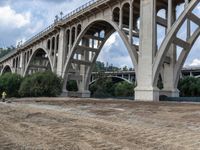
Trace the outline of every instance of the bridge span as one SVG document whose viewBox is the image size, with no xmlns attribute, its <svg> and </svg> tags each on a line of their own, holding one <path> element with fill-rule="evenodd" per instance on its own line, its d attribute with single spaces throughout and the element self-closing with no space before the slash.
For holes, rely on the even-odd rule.
<svg viewBox="0 0 200 150">
<path fill-rule="evenodd" d="M 160 75 L 163 77 L 164 88 L 162 92 L 169 96 L 175 97 L 179 96 L 179 92 L 177 86 L 182 67 L 192 47 L 199 36 L 200 32 L 200 19 L 195 12 L 199 4 L 200 0 L 113 0 L 93 0 L 70 13 L 27 41 L 12 52 L 0 60 L 0 69 L 1 73 L 10 72 L 19 74 L 23 76 L 39 71 L 51 70 L 64 79 L 63 91 L 63 95 L 68 95 L 66 88 L 67 81 L 72 80 L 77 80 L 78 88 L 77 96 L 84 97 L 89 97 L 90 93 L 88 89 L 91 75 L 93 67 L 102 48 L 109 37 L 116 31 L 123 41 L 128 51 L 134 65 L 137 85 L 135 92 L 135 100 L 155 101 L 159 99 L 159 95 L 160 91 L 157 87 L 157 82 Z M 157 41 L 158 25 L 163 27 L 166 31 L 163 42 L 160 47 L 157 46 L 158 40 Z M 186 39 L 181 38 L 178 33 L 185 23 L 186 25 L 185 31 L 187 35 Z M 185 6 L 180 16 L 177 16 L 176 9 L 181 5 Z M 191 23 L 197 24 L 197 28 L 193 33 L 191 30 Z M 177 59 L 177 47 L 182 47 L 182 52 Z M 164 15 L 160 16 L 160 11 L 164 11 Z"/>
<path fill-rule="evenodd" d="M 114 71 L 98 72 L 92 72 L 91 78 L 90 79 L 90 83 L 91 83 L 103 77 L 117 77 L 125 81 L 128 81 L 130 83 L 135 83 L 136 81 L 136 75 L 134 70 L 132 71 Z M 182 69 L 180 74 L 180 78 L 189 77 L 187 76 L 198 78 L 200 78 L 200 67 L 187 67 Z"/>
</svg>

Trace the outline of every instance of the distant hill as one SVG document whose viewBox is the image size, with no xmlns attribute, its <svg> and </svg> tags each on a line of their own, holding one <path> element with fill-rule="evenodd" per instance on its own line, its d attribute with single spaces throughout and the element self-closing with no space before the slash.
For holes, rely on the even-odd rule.
<svg viewBox="0 0 200 150">
<path fill-rule="evenodd" d="M 5 48 L 7 49 L 0 48 L 0 58 L 4 57 L 6 55 L 15 49 L 16 48 L 12 46 L 10 47 Z"/>
</svg>

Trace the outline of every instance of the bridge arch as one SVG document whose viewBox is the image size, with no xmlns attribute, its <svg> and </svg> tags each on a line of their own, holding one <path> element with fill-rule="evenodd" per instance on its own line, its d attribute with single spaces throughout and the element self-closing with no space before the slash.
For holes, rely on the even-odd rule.
<svg viewBox="0 0 200 150">
<path fill-rule="evenodd" d="M 168 33 L 163 41 L 157 54 L 153 63 L 153 84 L 156 85 L 158 80 L 159 72 L 164 62 L 168 52 L 171 45 L 174 44 L 183 48 L 182 52 L 179 57 L 175 65 L 175 70 L 174 70 L 176 78 L 175 84 L 177 88 L 177 86 L 179 77 L 179 74 L 184 63 L 192 47 L 199 36 L 200 24 L 200 18 L 199 18 L 195 15 L 193 13 L 194 8 L 199 4 L 199 1 L 190 1 L 190 2 L 188 5 L 179 17 L 175 22 Z M 181 39 L 178 38 L 177 35 L 178 32 L 181 28 L 184 23 L 187 19 L 197 24 L 198 26 L 197 30 L 185 41 Z"/>
<path fill-rule="evenodd" d="M 72 63 L 81 63 L 78 65 L 88 65 L 88 66 L 84 75 L 85 77 L 86 78 L 82 79 L 84 81 L 84 85 L 83 85 L 85 89 L 88 89 L 89 83 L 89 78 L 91 74 L 92 70 L 92 69 L 101 50 L 107 40 L 111 35 L 112 33 L 117 32 L 121 38 L 125 45 L 132 60 L 133 64 L 135 68 L 136 74 L 137 76 L 137 61 L 138 57 L 136 48 L 130 44 L 127 37 L 123 31 L 121 30 L 120 29 L 117 23 L 103 19 L 95 19 L 87 24 L 83 29 L 74 43 L 72 49 L 69 53 L 70 53 L 68 58 L 67 59 L 65 64 L 64 69 L 62 76 L 64 80 L 63 90 L 65 90 L 69 74 L 70 67 L 72 66 Z M 99 44 L 94 44 L 96 47 L 92 49 L 93 48 L 90 48 L 82 47 L 86 49 L 85 51 L 92 51 L 92 57 L 89 61 L 81 60 L 80 59 L 79 54 L 83 53 L 84 51 L 83 49 L 82 53 L 80 50 L 77 49 L 81 48 L 80 44 L 84 42 L 84 38 L 91 37 L 89 36 L 94 36 L 92 37 L 101 41 L 96 42 Z M 100 29 L 98 29 L 91 34 L 93 35 L 88 35 L 88 32 L 91 30 L 89 29 L 94 30 L 94 25 L 107 26 L 106 30 L 104 27 L 106 34 L 104 38 L 99 37 L 95 37 L 97 31 L 101 32 L 103 27 Z M 79 59 L 75 59 L 75 57 L 77 58 Z M 87 41 L 86 44 L 88 44 Z"/>
<path fill-rule="evenodd" d="M 1 74 L 2 75 L 6 73 L 13 73 L 13 72 L 10 65 L 7 65 L 3 67 Z"/>
<path fill-rule="evenodd" d="M 52 72 L 53 70 L 53 64 L 51 60 L 51 58 L 47 50 L 46 50 L 42 48 L 38 48 L 38 49 L 34 51 L 31 55 L 29 60 L 26 66 L 25 65 L 25 70 L 23 76 L 26 76 L 28 72 L 28 70 L 31 64 L 34 60 L 34 59 L 38 57 L 39 58 L 44 61 L 47 61 L 48 64 L 46 64 L 47 65 L 46 67 L 50 66 L 49 67 Z M 44 64 L 42 64 L 44 65 L 46 65 Z"/>
<path fill-rule="evenodd" d="M 122 81 L 124 81 L 128 83 L 133 84 L 132 82 L 122 77 L 114 76 L 108 76 L 104 78 L 111 78 L 118 79 Z M 100 79 L 101 78 L 98 78 L 94 80 L 89 83 L 89 85 L 93 84 L 94 83 Z"/>
<path fill-rule="evenodd" d="M 112 11 L 112 20 L 117 23 L 119 24 L 120 20 L 120 8 L 116 6 Z"/>
</svg>

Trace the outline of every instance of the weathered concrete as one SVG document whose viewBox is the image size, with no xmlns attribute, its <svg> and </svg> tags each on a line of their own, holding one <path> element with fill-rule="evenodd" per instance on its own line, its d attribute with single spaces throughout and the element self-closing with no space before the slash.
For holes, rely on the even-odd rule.
<svg viewBox="0 0 200 150">
<path fill-rule="evenodd" d="M 70 94 L 66 89 L 67 81 L 72 80 L 76 80 L 78 87 L 78 92 L 72 94 L 82 97 L 89 97 L 90 93 L 88 90 L 92 69 L 103 46 L 112 33 L 117 32 L 123 41 L 128 51 L 133 63 L 135 70 L 137 86 L 135 92 L 136 100 L 156 101 L 159 100 L 159 95 L 162 94 L 173 96 L 178 96 L 177 83 L 182 66 L 199 34 L 200 27 L 200 18 L 193 13 L 193 9 L 199 4 L 199 0 L 195 0 L 191 1 L 187 0 L 121 0 L 117 1 L 111 0 L 93 0 L 53 24 L 20 46 L 13 52 L 9 54 L 0 60 L 0 70 L 1 74 L 7 71 L 20 74 L 23 76 L 40 71 L 51 70 L 64 79 L 63 91 L 65 96 Z M 157 25 L 163 26 L 166 30 L 165 38 L 160 48 L 157 47 Z M 177 34 L 185 21 L 187 21 L 187 40 L 180 39 Z M 185 3 L 185 8 L 180 17 L 176 20 L 175 8 L 182 3 Z M 163 91 L 159 91 L 157 87 L 157 82 L 160 74 L 162 78 L 164 86 Z M 191 36 L 190 29 L 190 21 L 196 23 L 199 27 Z M 184 50 L 176 61 L 176 46 L 181 46 Z M 158 12 L 163 8 L 166 12 L 166 17 L 158 16 Z M 139 40 L 139 46 L 135 39 Z"/>
</svg>

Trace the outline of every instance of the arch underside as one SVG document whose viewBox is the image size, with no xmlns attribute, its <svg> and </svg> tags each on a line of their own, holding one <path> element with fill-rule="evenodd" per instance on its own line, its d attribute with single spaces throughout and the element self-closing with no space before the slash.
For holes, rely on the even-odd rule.
<svg viewBox="0 0 200 150">
<path fill-rule="evenodd" d="M 182 48 L 182 50 L 177 60 L 176 61 L 174 68 L 174 78 L 175 76 L 174 83 L 174 87 L 177 87 L 181 70 L 187 57 L 193 46 L 200 34 L 200 18 L 193 13 L 194 8 L 199 4 L 199 1 L 191 1 L 187 7 L 185 9 L 180 16 L 175 22 L 168 33 L 163 41 L 157 54 L 154 61 L 153 66 L 153 85 L 155 86 L 157 83 L 160 71 L 162 66 L 165 62 L 169 51 L 171 46 L 177 46 Z M 177 34 L 185 22 L 186 22 L 189 21 L 194 23 L 199 27 L 193 32 L 192 36 L 187 29 L 187 34 L 188 36 L 186 40 L 179 38 Z"/>
<path fill-rule="evenodd" d="M 75 42 L 74 46 L 72 48 L 71 53 L 65 65 L 65 70 L 63 75 L 64 81 L 64 85 L 63 89 L 65 90 L 66 89 L 66 85 L 68 80 L 76 80 L 79 88 L 79 91 L 88 91 L 91 73 L 96 61 L 99 54 L 102 48 L 106 42 L 109 37 L 115 32 L 119 33 L 119 35 L 125 43 L 126 47 L 127 45 L 130 47 L 127 47 L 129 53 L 135 67 L 137 67 L 136 55 L 133 53 L 135 49 L 133 51 L 133 49 L 128 42 L 127 38 L 125 33 L 119 30 L 118 25 L 115 23 L 108 23 L 107 21 L 103 20 L 96 20 L 89 24 L 80 34 Z"/>
<path fill-rule="evenodd" d="M 48 56 L 48 52 L 41 48 L 38 49 L 31 55 L 29 60 L 27 64 L 24 72 L 24 76 L 28 74 L 32 74 L 37 72 L 52 71 L 53 71 L 51 60 L 49 54 Z"/>
<path fill-rule="evenodd" d="M 2 73 L 0 74 L 11 73 L 12 73 L 12 70 L 10 66 L 8 65 L 7 65 L 2 69 Z"/>
<path fill-rule="evenodd" d="M 130 84 L 132 84 L 134 83 L 125 78 L 116 76 L 108 76 L 104 78 L 110 78 L 118 80 L 116 81 L 115 82 L 115 83 L 119 82 L 124 81 Z M 101 78 L 98 78 L 89 83 L 89 85 L 90 85 L 94 83 L 100 79 Z"/>
</svg>

